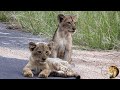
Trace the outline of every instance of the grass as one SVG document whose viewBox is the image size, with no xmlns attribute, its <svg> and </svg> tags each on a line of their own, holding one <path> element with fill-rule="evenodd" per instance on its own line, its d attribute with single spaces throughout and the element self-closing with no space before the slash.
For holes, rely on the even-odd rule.
<svg viewBox="0 0 120 90">
<path fill-rule="evenodd" d="M 0 23 L 1 21 L 4 22 L 9 21 L 6 15 L 6 12 L 2 11 L 0 11 Z"/>
<path fill-rule="evenodd" d="M 5 11 L 7 12 L 0 12 L 0 20 L 6 20 L 10 18 L 10 16 L 14 17 L 22 26 L 26 28 L 25 30 L 26 30 L 34 34 L 43 34 L 47 37 L 53 38 L 52 37 L 52 36 L 55 31 L 57 27 L 58 22 L 57 19 L 57 15 L 60 13 L 66 14 L 75 15 L 78 17 L 77 27 L 77 31 L 76 32 L 73 36 L 73 44 L 76 45 L 84 47 L 88 47 L 91 49 L 99 49 L 103 50 L 120 49 L 120 12 L 118 11 L 23 11 L 9 12 Z"/>
</svg>

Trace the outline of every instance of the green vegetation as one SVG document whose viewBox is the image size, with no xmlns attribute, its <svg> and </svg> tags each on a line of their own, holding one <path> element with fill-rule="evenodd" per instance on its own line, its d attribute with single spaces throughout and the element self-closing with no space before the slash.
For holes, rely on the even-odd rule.
<svg viewBox="0 0 120 90">
<path fill-rule="evenodd" d="M 4 22 L 8 21 L 8 19 L 6 13 L 7 12 L 1 11 L 0 12 L 0 21 Z"/>
<path fill-rule="evenodd" d="M 1 11 L 3 12 L 0 12 L 0 21 L 8 21 L 11 16 L 15 18 L 22 26 L 26 28 L 25 30 L 26 30 L 33 33 L 34 34 L 43 34 L 51 38 L 57 27 L 58 22 L 57 19 L 57 15 L 60 13 L 66 14 L 75 15 L 78 17 L 77 27 L 77 31 L 76 32 L 73 36 L 73 41 L 74 45 L 84 46 L 85 48 L 88 47 L 92 49 L 101 49 L 103 50 L 120 49 L 120 12 L 118 11 L 18 11 L 12 12 L 14 11 L 9 12 L 5 11 L 6 12 Z"/>
</svg>

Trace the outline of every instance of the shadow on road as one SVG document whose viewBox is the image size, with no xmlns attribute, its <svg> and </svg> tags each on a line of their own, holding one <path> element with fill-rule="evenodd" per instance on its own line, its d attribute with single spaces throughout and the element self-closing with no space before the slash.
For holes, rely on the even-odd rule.
<svg viewBox="0 0 120 90">
<path fill-rule="evenodd" d="M 27 62 L 26 60 L 21 60 L 13 58 L 9 58 L 0 56 L 1 60 L 0 61 L 0 68 L 1 66 L 0 71 L 0 79 L 24 79 L 26 78 L 22 76 L 22 70 L 25 65 Z"/>
<path fill-rule="evenodd" d="M 39 78 L 36 76 L 35 76 L 32 78 L 23 77 L 22 72 L 23 67 L 27 64 L 28 61 L 24 60 L 22 60 L 14 58 L 9 58 L 0 56 L 1 60 L 0 61 L 0 79 L 45 79 L 43 78 Z M 73 77 L 68 78 L 54 77 L 50 77 L 47 79 L 76 79 Z"/>
</svg>

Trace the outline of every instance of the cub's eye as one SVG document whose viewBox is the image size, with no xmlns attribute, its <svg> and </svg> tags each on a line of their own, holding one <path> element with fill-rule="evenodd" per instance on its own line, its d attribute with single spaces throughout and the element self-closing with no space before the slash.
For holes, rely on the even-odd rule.
<svg viewBox="0 0 120 90">
<path fill-rule="evenodd" d="M 41 51 L 38 51 L 39 54 L 41 54 Z"/>
<path fill-rule="evenodd" d="M 46 54 L 48 54 L 48 51 L 46 51 Z"/>
<path fill-rule="evenodd" d="M 70 24 L 72 23 L 68 22 L 66 23 Z"/>
</svg>

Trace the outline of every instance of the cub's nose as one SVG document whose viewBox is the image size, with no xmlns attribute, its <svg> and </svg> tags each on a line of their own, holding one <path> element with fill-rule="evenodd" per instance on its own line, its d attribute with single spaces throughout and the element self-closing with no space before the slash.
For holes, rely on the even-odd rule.
<svg viewBox="0 0 120 90">
<path fill-rule="evenodd" d="M 76 28 L 74 27 L 71 29 L 76 30 Z"/>
<path fill-rule="evenodd" d="M 47 58 L 42 58 L 43 61 L 47 60 L 45 59 Z"/>
</svg>

